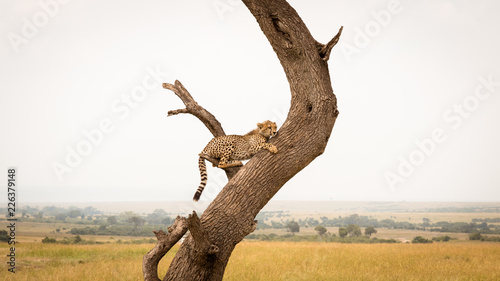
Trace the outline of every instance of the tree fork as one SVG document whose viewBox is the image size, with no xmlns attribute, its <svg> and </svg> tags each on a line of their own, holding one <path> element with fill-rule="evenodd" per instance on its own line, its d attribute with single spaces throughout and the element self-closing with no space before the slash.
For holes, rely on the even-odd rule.
<svg viewBox="0 0 500 281">
<path fill-rule="evenodd" d="M 223 136 L 225 135 L 225 133 L 220 122 L 216 119 L 214 115 L 198 104 L 187 90 L 180 81 L 176 80 L 173 84 L 163 83 L 163 88 L 173 91 L 182 101 L 187 108 L 182 109 L 172 110 L 168 112 L 168 117 L 176 115 L 182 113 L 188 113 L 193 115 L 199 119 L 207 128 L 212 133 L 214 137 Z M 241 167 L 232 167 L 224 169 L 226 176 L 230 179 L 238 172 Z M 199 155 L 203 158 L 211 162 L 214 166 L 218 165 L 219 160 L 212 158 L 207 155 Z"/>
<path fill-rule="evenodd" d="M 256 227 L 255 217 L 258 213 L 285 183 L 317 157 L 324 152 L 338 114 L 337 101 L 332 89 L 327 62 L 332 49 L 338 41 L 342 30 L 326 45 L 317 42 L 313 37 L 294 9 L 284 0 L 242 0 L 253 15 L 273 48 L 284 70 L 290 86 L 291 98 L 291 106 L 287 118 L 275 137 L 269 141 L 278 148 L 278 154 L 272 154 L 266 151 L 259 151 L 246 165 L 238 168 L 227 184 L 200 217 L 198 226 L 193 229 L 179 249 L 171 264 L 163 280 L 222 280 L 226 265 L 235 246 Z M 169 112 L 169 115 L 181 113 L 191 113 L 200 119 L 214 135 L 225 133 L 219 123 L 214 121 L 207 114 L 199 114 L 205 110 L 195 102 L 179 81 L 173 85 L 164 83 L 164 87 L 175 92 L 186 105 L 186 109 Z M 205 241 L 201 249 L 198 241 Z"/>
</svg>

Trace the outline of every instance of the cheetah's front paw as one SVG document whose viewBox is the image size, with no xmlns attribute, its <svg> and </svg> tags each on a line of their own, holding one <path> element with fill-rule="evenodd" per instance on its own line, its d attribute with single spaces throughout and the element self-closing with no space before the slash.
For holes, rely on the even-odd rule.
<svg viewBox="0 0 500 281">
<path fill-rule="evenodd" d="M 268 150 L 273 153 L 277 153 L 277 149 L 274 145 L 270 145 L 270 148 L 269 146 Z"/>
</svg>

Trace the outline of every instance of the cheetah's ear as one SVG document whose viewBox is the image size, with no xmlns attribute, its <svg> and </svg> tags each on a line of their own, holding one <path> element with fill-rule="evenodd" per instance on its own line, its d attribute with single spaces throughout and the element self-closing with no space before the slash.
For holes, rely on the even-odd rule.
<svg viewBox="0 0 500 281">
<path fill-rule="evenodd" d="M 257 123 L 258 128 L 261 129 L 263 125 L 262 123 Z"/>
</svg>

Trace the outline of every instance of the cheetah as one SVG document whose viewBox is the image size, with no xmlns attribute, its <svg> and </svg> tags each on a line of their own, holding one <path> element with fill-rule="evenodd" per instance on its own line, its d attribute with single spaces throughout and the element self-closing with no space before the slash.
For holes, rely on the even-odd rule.
<svg viewBox="0 0 500 281">
<path fill-rule="evenodd" d="M 219 159 L 218 167 L 222 169 L 232 167 L 241 166 L 244 164 L 239 160 L 248 160 L 257 153 L 260 149 L 266 149 L 272 153 L 277 153 L 277 149 L 273 144 L 266 143 L 270 138 L 275 136 L 277 131 L 277 127 L 275 123 L 268 120 L 261 123 L 257 123 L 257 128 L 242 136 L 240 135 L 231 135 L 215 137 L 211 140 L 199 155 L 199 167 L 201 179 L 201 182 L 193 198 L 194 202 L 198 201 L 207 183 L 207 174 L 205 162 L 201 156 L 204 155 Z"/>
</svg>

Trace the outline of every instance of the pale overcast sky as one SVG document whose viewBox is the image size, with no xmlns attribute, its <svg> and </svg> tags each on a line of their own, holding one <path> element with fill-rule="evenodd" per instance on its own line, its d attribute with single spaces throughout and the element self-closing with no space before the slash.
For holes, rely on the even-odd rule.
<svg viewBox="0 0 500 281">
<path fill-rule="evenodd" d="M 286 116 L 290 100 L 288 84 L 278 60 L 255 20 L 243 4 L 233 0 L 208 1 L 128 0 L 94 1 L 60 0 L 22 1 L 6 0 L 0 2 L 0 164 L 0 185 L 6 187 L 8 167 L 18 168 L 18 200 L 22 202 L 163 201 L 190 201 L 199 183 L 198 154 L 212 136 L 194 116 L 182 115 L 166 118 L 167 111 L 184 107 L 172 92 L 161 88 L 160 83 L 180 80 L 199 103 L 216 116 L 228 134 L 243 134 L 254 128 L 257 123 L 271 118 L 280 126 Z M 273 200 L 327 200 L 500 201 L 500 22 L 498 1 L 374 1 L 290 0 L 317 41 L 327 43 L 343 25 L 344 32 L 329 61 L 333 88 L 338 100 L 340 113 L 325 153 L 288 182 Z M 201 200 L 210 202 L 225 183 L 223 172 L 209 166 L 207 189 Z M 3 194 L 0 203 L 8 200 Z"/>
</svg>

